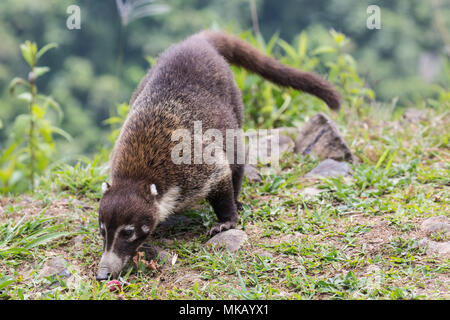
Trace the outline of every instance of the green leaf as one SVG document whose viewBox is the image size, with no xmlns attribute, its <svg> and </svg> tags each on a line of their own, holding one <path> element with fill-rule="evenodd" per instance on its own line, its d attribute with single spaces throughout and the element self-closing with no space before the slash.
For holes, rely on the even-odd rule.
<svg viewBox="0 0 450 320">
<path fill-rule="evenodd" d="M 31 68 L 34 68 L 36 61 L 36 56 L 37 48 L 36 43 L 32 42 L 31 42 L 27 40 L 26 42 L 20 45 L 21 51 L 24 58 Z"/>
<path fill-rule="evenodd" d="M 38 119 L 42 119 L 43 118 L 45 114 L 45 110 L 39 106 L 35 104 L 33 104 L 31 110 L 32 114 Z"/>
<path fill-rule="evenodd" d="M 296 52 L 295 51 L 295 50 L 290 44 L 285 41 L 281 39 L 279 39 L 278 43 L 283 49 L 293 60 L 297 61 L 298 57 Z"/>
<path fill-rule="evenodd" d="M 13 130 L 12 131 L 16 142 L 17 141 L 23 141 L 24 137 L 29 133 L 27 131 L 30 125 L 31 116 L 28 114 L 22 114 L 18 116 L 17 116 L 14 122 Z"/>
<path fill-rule="evenodd" d="M 36 247 L 40 245 L 44 244 L 53 240 L 70 235 L 70 233 L 68 232 L 52 232 L 54 233 L 50 233 L 33 240 L 26 245 L 26 248 L 31 248 Z"/>
<path fill-rule="evenodd" d="M 123 122 L 123 119 L 118 117 L 111 117 L 107 119 L 102 122 L 102 124 L 118 124 Z"/>
<path fill-rule="evenodd" d="M 62 136 L 68 140 L 69 141 L 73 140 L 72 139 L 71 135 L 62 129 L 57 127 L 52 126 L 51 128 L 52 132 L 54 132 Z"/>
<path fill-rule="evenodd" d="M 379 159 L 375 167 L 375 169 L 378 169 L 384 161 L 389 153 L 391 148 L 389 147 L 388 147 L 383 154 Z"/>
<path fill-rule="evenodd" d="M 25 80 L 23 78 L 17 77 L 10 82 L 9 89 L 10 94 L 13 94 L 17 85 L 21 84 L 26 86 L 29 87 L 29 83 Z"/>
<path fill-rule="evenodd" d="M 12 284 L 15 280 L 11 278 L 4 278 L 0 279 L 0 290 Z"/>
<path fill-rule="evenodd" d="M 57 102 L 51 97 L 50 96 L 38 95 L 37 97 L 42 100 L 45 104 L 45 109 L 49 106 L 53 108 L 58 114 L 58 117 L 60 121 L 61 121 L 63 117 L 63 113 L 61 108 L 58 102 Z"/>
<path fill-rule="evenodd" d="M 311 55 L 317 55 L 327 53 L 336 53 L 336 49 L 330 46 L 321 46 L 317 48 L 312 52 L 311 51 Z"/>
<path fill-rule="evenodd" d="M 53 48 L 59 47 L 58 46 L 58 44 L 54 43 L 49 43 L 40 49 L 36 56 L 37 60 L 38 60 L 48 51 Z"/>
<path fill-rule="evenodd" d="M 306 56 L 307 42 L 307 36 L 305 32 L 301 32 L 300 37 L 298 49 L 298 54 L 301 60 Z"/>
<path fill-rule="evenodd" d="M 22 93 L 18 96 L 17 97 L 18 99 L 28 102 L 28 103 L 31 102 L 32 98 L 32 97 L 31 93 L 27 92 L 23 92 L 25 93 Z"/>
<path fill-rule="evenodd" d="M 34 71 L 35 78 L 37 78 L 50 71 L 50 68 L 48 67 L 36 67 L 35 66 Z"/>
<path fill-rule="evenodd" d="M 269 41 L 266 46 L 266 53 L 270 55 L 272 52 L 274 46 L 277 42 L 279 38 L 279 32 L 275 33 Z"/>
<path fill-rule="evenodd" d="M 145 58 L 147 62 L 148 62 L 150 66 L 154 66 L 156 64 L 157 60 L 157 58 L 150 56 L 146 56 Z"/>
</svg>

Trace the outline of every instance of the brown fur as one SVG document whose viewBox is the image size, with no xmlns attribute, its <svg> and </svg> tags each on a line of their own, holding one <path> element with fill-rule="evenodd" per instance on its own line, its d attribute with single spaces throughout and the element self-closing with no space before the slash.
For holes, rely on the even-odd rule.
<svg viewBox="0 0 450 320">
<path fill-rule="evenodd" d="M 210 202 L 219 219 L 220 225 L 212 229 L 211 233 L 218 232 L 233 227 L 237 221 L 238 196 L 242 180 L 243 165 L 209 165 L 205 164 L 175 165 L 171 159 L 171 151 L 178 142 L 171 141 L 171 136 L 174 130 L 181 128 L 192 130 L 194 121 L 202 121 L 203 132 L 211 128 L 220 130 L 225 137 L 225 129 L 237 129 L 242 127 L 242 106 L 241 95 L 227 62 L 241 66 L 250 70 L 277 84 L 288 86 L 313 94 L 324 100 L 333 109 L 339 108 L 339 95 L 327 81 L 314 74 L 297 70 L 286 66 L 275 60 L 264 55 L 243 41 L 227 34 L 214 32 L 201 32 L 170 48 L 159 57 L 158 61 L 141 82 L 130 100 L 131 108 L 114 148 L 111 160 L 111 186 L 100 201 L 99 220 L 109 228 L 115 228 L 120 224 L 135 224 L 139 226 L 141 220 L 153 229 L 159 221 L 157 205 L 172 186 L 178 186 L 178 192 L 174 212 L 205 197 Z M 155 184 L 158 192 L 156 196 L 150 195 L 150 184 Z"/>
</svg>

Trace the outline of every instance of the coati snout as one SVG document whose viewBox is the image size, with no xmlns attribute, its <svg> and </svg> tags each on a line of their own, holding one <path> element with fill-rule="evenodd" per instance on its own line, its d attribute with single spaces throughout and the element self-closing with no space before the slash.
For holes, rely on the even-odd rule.
<svg viewBox="0 0 450 320">
<path fill-rule="evenodd" d="M 145 242 L 157 223 L 153 218 L 156 215 L 151 213 L 155 210 L 155 192 L 152 192 L 155 187 L 150 187 L 147 194 L 141 190 L 132 186 L 126 185 L 111 187 L 108 184 L 105 191 L 99 207 L 99 223 L 100 233 L 103 239 L 103 252 L 98 269 L 96 280 L 104 280 L 117 277 L 120 272 L 129 259 L 134 256 L 138 248 Z"/>
<path fill-rule="evenodd" d="M 225 136 L 228 129 L 237 130 L 242 128 L 242 98 L 228 63 L 243 67 L 278 85 L 290 87 L 320 97 L 332 110 L 340 107 L 340 95 L 329 82 L 316 74 L 291 68 L 260 52 L 245 42 L 233 36 L 219 32 L 203 31 L 171 47 L 163 53 L 141 82 L 131 98 L 129 113 L 114 147 L 110 162 L 111 174 L 111 186 L 107 187 L 100 204 L 99 220 L 101 231 L 104 235 L 104 252 L 99 266 L 98 279 L 104 279 L 118 274 L 126 262 L 146 240 L 153 229 L 170 214 L 199 201 L 205 199 L 210 203 L 220 223 L 209 231 L 209 235 L 235 227 L 238 220 L 239 196 L 245 165 L 236 163 L 209 164 L 205 163 L 178 164 L 172 161 L 171 153 L 177 143 L 173 138 L 173 133 L 180 129 L 194 132 L 194 123 L 200 122 L 204 131 L 213 129 Z"/>
</svg>

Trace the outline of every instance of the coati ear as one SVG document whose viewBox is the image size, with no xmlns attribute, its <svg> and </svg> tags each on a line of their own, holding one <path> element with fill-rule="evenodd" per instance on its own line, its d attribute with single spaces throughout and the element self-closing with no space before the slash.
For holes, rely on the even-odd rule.
<svg viewBox="0 0 450 320">
<path fill-rule="evenodd" d="M 151 184 L 150 187 L 150 191 L 151 195 L 155 196 L 158 195 L 157 188 L 156 190 L 156 186 L 155 184 Z"/>
<path fill-rule="evenodd" d="M 106 191 L 108 191 L 111 186 L 110 185 L 108 182 L 103 182 L 102 185 L 102 191 L 103 195 Z"/>
</svg>

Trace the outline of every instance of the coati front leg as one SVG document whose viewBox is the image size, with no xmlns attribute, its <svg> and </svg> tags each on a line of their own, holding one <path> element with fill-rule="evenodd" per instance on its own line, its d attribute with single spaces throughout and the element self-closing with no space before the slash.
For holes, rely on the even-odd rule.
<svg viewBox="0 0 450 320">
<path fill-rule="evenodd" d="M 242 203 L 238 201 L 242 183 L 242 182 L 244 174 L 244 165 L 240 164 L 241 165 L 236 165 L 232 166 L 232 182 L 233 186 L 234 198 L 236 205 L 237 211 L 243 210 L 242 209 Z"/>
<path fill-rule="evenodd" d="M 218 186 L 215 191 L 210 194 L 207 199 L 211 205 L 219 220 L 219 224 L 213 227 L 208 231 L 207 236 L 212 236 L 216 234 L 226 230 L 231 229 L 236 225 L 238 218 L 235 195 L 232 181 L 229 181 L 232 179 L 226 179 L 225 181 L 221 182 Z"/>
</svg>

